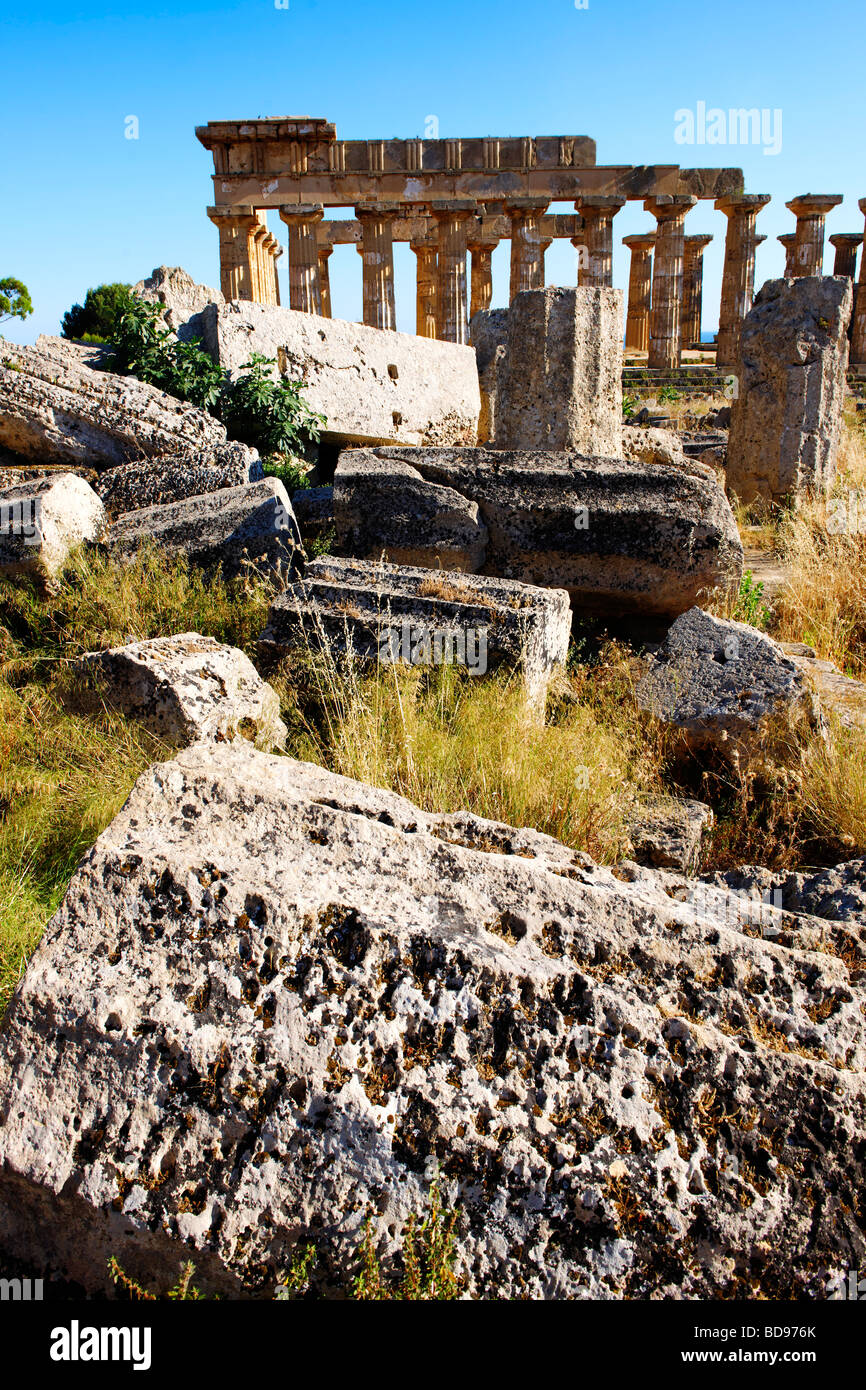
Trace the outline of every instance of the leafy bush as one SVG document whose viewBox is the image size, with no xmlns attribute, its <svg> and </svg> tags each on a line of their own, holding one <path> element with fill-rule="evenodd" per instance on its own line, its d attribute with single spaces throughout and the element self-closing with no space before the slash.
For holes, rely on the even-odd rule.
<svg viewBox="0 0 866 1390">
<path fill-rule="evenodd" d="M 762 581 L 756 581 L 752 571 L 748 569 L 742 575 L 733 616 L 735 620 L 751 625 L 759 629 L 766 629 L 772 615 L 771 611 L 763 601 L 764 585 Z"/>
<path fill-rule="evenodd" d="M 301 394 L 303 381 L 274 381 L 269 371 L 275 360 L 256 353 L 242 369 L 242 373 L 223 394 L 219 411 L 220 417 L 233 438 L 257 448 L 264 455 L 289 453 L 293 448 L 302 448 L 307 440 L 318 438 L 319 431 L 325 422 L 324 417 L 311 411 Z"/>
<path fill-rule="evenodd" d="M 131 288 L 127 283 L 109 283 L 88 290 L 83 305 L 76 303 L 62 318 L 61 333 L 64 338 L 96 342 L 113 342 L 129 300 Z"/>
<path fill-rule="evenodd" d="M 27 287 L 20 281 L 11 277 L 0 280 L 0 322 L 14 318 L 26 319 L 33 311 L 32 301 Z"/>
</svg>

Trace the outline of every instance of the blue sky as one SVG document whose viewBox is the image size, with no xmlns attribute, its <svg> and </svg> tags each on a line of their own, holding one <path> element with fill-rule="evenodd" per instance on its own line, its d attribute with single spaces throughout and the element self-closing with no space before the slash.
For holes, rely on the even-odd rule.
<svg viewBox="0 0 866 1390">
<path fill-rule="evenodd" d="M 732 0 L 710 7 L 691 0 L 591 0 L 579 10 L 574 1 L 430 0 L 423 4 L 340 0 L 236 1 L 177 0 L 172 5 L 125 0 L 123 6 L 44 2 L 4 16 L 4 70 L 0 96 L 3 160 L 0 201 L 0 276 L 13 275 L 29 285 L 37 312 L 26 323 L 3 326 L 7 336 L 26 343 L 39 332 L 57 332 L 62 311 L 100 281 L 140 279 L 159 263 L 179 264 L 204 283 L 219 284 L 217 233 L 204 214 L 211 197 L 211 156 L 194 140 L 194 127 L 210 120 L 293 114 L 319 115 L 335 122 L 339 136 L 353 139 L 423 135 L 427 117 L 437 116 L 440 136 L 586 134 L 596 139 L 598 162 L 740 165 L 748 191 L 774 195 L 757 226 L 770 238 L 758 252 L 757 282 L 782 272 L 783 252 L 774 237 L 795 225 L 784 201 L 802 192 L 841 192 L 846 201 L 828 217 L 827 232 L 863 230 L 857 199 L 865 195 L 863 47 L 866 21 L 860 0 Z M 759 145 L 683 145 L 675 142 L 676 111 L 696 109 L 700 101 L 708 108 L 754 107 L 782 113 L 782 149 L 768 156 Z M 705 328 L 716 327 L 725 219 L 703 202 L 690 213 L 686 231 L 715 233 L 706 255 Z M 331 257 L 334 314 L 355 320 L 361 315 L 360 259 L 350 246 Z M 414 331 L 414 258 L 407 247 L 396 248 L 398 327 Z M 617 218 L 614 283 L 626 287 L 629 258 L 619 239 L 652 225 L 639 203 L 630 203 Z M 547 283 L 575 283 L 573 250 L 561 243 L 547 254 Z M 507 297 L 507 249 L 494 255 L 495 303 Z M 138 116 L 139 140 L 124 138 L 125 120 Z M 274 214 L 271 229 L 285 241 L 285 229 Z"/>
</svg>

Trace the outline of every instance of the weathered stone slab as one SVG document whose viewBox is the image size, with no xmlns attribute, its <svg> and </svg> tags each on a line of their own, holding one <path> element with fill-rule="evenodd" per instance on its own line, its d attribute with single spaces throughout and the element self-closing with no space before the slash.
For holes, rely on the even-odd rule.
<svg viewBox="0 0 866 1390">
<path fill-rule="evenodd" d="M 431 815 L 393 794 L 239 744 L 199 743 L 141 777 L 122 811 L 81 865 L 14 998 L 0 1040 L 0 1250 L 53 1268 L 98 1294 L 108 1290 L 107 1259 L 113 1254 L 130 1276 L 164 1290 L 190 1258 L 205 1292 L 268 1294 L 303 1244 L 315 1244 L 314 1290 L 347 1289 L 368 1215 L 386 1271 L 410 1214 L 422 1211 L 436 1170 L 444 1201 L 459 1208 L 458 1269 L 469 1297 L 708 1299 L 741 1294 L 791 1300 L 824 1297 L 866 1259 L 856 1211 L 864 1183 L 866 1016 L 846 961 L 859 953 L 851 938 L 844 960 L 829 950 L 835 924 L 774 911 L 729 913 L 724 892 L 705 885 L 699 907 L 670 895 L 656 870 L 603 869 L 544 836 L 458 815 Z M 784 928 L 765 940 L 753 920 Z"/>
<path fill-rule="evenodd" d="M 217 446 L 226 442 L 225 428 L 210 415 L 135 379 L 97 370 L 35 349 L 0 341 L 0 444 L 35 462 L 110 467 L 143 458 Z"/>
<path fill-rule="evenodd" d="M 363 559 L 384 559 L 397 564 L 473 572 L 482 568 L 489 535 L 480 515 L 478 503 L 449 486 L 430 482 L 412 462 L 422 460 L 422 451 L 347 450 L 341 453 L 335 476 L 333 497 L 337 546 L 344 553 Z M 431 456 L 431 451 L 423 451 L 424 461 Z"/>
<path fill-rule="evenodd" d="M 608 457 L 619 457 L 622 449 L 622 410 L 623 292 L 609 288 L 551 288 L 523 291 L 514 297 L 508 311 L 506 353 L 497 377 L 494 443 L 499 450 L 567 450 Z"/>
<path fill-rule="evenodd" d="M 265 751 L 285 746 L 287 731 L 280 717 L 279 699 L 273 688 L 262 680 L 249 658 L 242 651 L 192 631 L 86 654 L 81 659 L 82 667 L 98 679 L 103 699 L 171 745 L 180 747 L 200 739 L 248 738 Z"/>
<path fill-rule="evenodd" d="M 500 370 L 506 354 L 508 329 L 508 309 L 501 308 L 494 310 L 482 310 L 475 314 L 470 323 L 470 341 L 475 350 L 478 370 L 481 405 L 478 426 L 478 445 L 494 444 L 495 438 L 495 420 Z"/>
<path fill-rule="evenodd" d="M 152 271 L 151 275 L 134 286 L 133 291 L 138 297 L 161 305 L 166 326 L 183 342 L 201 338 L 203 331 L 200 315 L 209 304 L 223 305 L 226 301 L 219 290 L 199 284 L 181 267 L 159 266 Z"/>
<path fill-rule="evenodd" d="M 817 715 L 809 689 L 797 665 L 772 639 L 749 625 L 713 617 L 696 606 L 675 621 L 637 687 L 638 703 L 663 721 L 682 729 L 694 750 L 714 749 L 733 761 L 749 759 L 772 718 L 791 720 L 800 715 L 813 721 Z"/>
<path fill-rule="evenodd" d="M 327 417 L 323 440 L 345 443 L 395 443 L 419 445 L 475 444 L 480 400 L 474 349 L 467 347 L 251 302 L 234 301 L 206 308 L 202 316 L 206 348 L 217 362 L 234 375 L 255 351 L 277 360 L 274 371 L 304 382 L 304 396 L 311 408 Z"/>
<path fill-rule="evenodd" d="M 15 481 L 0 490 L 0 574 L 32 574 L 42 579 L 52 579 L 59 573 L 72 547 L 83 542 L 99 540 L 104 532 L 106 520 L 102 502 L 87 482 L 70 473 L 58 473 L 49 477 L 27 482 Z"/>
<path fill-rule="evenodd" d="M 632 846 L 631 856 L 637 863 L 653 867 L 674 869 L 686 874 L 693 874 L 698 866 L 705 834 L 712 825 L 714 817 L 711 808 L 699 800 L 659 795 L 649 798 L 637 808 L 628 830 Z"/>
<path fill-rule="evenodd" d="M 292 504 L 304 541 L 317 540 L 334 531 L 335 524 L 333 494 L 333 485 L 297 489 L 292 495 Z"/>
<path fill-rule="evenodd" d="M 846 277 L 808 276 L 768 281 L 760 291 L 743 325 L 741 346 L 742 362 L 738 396 L 733 405 L 727 464 L 728 488 L 746 502 L 760 496 L 779 501 L 810 491 L 827 491 L 835 475 L 848 355 L 847 329 L 853 304 L 852 281 Z"/>
<path fill-rule="evenodd" d="M 438 550 L 426 533 L 431 513 L 443 506 L 431 485 L 449 491 L 448 506 L 477 507 L 472 524 L 487 531 L 485 554 L 473 557 L 465 543 L 461 567 L 541 586 L 568 589 L 576 608 L 609 616 L 639 613 L 676 616 L 694 604 L 702 592 L 727 583 L 738 584 L 742 569 L 742 550 L 733 514 L 715 474 L 694 460 L 666 467 L 554 451 L 534 452 L 488 450 L 385 450 L 343 451 L 337 466 L 334 497 L 338 541 L 343 552 L 374 560 L 384 552 L 391 561 L 435 565 L 448 554 L 443 544 Z M 430 526 L 435 541 L 440 523 Z"/>
<path fill-rule="evenodd" d="M 622 457 L 629 462 L 635 462 L 673 466 L 682 466 L 686 457 L 681 438 L 675 431 L 658 428 L 622 425 Z"/>
<path fill-rule="evenodd" d="M 821 707 L 828 716 L 837 718 L 842 725 L 848 728 L 866 728 L 866 683 L 847 676 L 832 662 L 817 658 L 813 650 L 798 644 L 781 643 L 781 648 L 791 657 L 814 691 Z"/>
<path fill-rule="evenodd" d="M 113 522 L 108 537 L 109 546 L 118 559 L 131 558 L 143 545 L 152 544 L 171 553 L 186 555 L 190 563 L 207 567 L 220 566 L 226 574 L 236 573 L 248 563 L 281 568 L 293 565 L 300 543 L 300 535 L 288 495 L 282 483 L 275 478 L 267 477 L 258 482 L 214 492 L 170 504 L 153 506 L 121 515 Z"/>
<path fill-rule="evenodd" d="M 520 666 L 530 702 L 542 703 L 552 671 L 566 662 L 571 625 L 568 595 L 561 590 L 535 588 L 518 582 L 466 574 L 448 575 L 424 569 L 326 557 L 307 564 L 303 578 L 274 600 L 261 641 L 262 651 L 275 652 L 325 644 L 336 654 L 350 650 L 360 657 L 386 664 L 403 661 L 413 665 L 460 664 L 476 676 L 502 668 Z"/>
<path fill-rule="evenodd" d="M 262 480 L 264 475 L 258 451 L 237 441 L 212 448 L 159 457 L 106 470 L 98 478 L 95 487 L 109 514 L 113 516 L 147 507 L 177 502 L 193 497 Z"/>
</svg>

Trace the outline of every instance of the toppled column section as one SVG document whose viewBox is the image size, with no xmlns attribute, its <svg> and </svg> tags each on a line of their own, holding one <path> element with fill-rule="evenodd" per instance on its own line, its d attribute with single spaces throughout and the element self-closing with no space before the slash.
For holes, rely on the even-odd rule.
<svg viewBox="0 0 866 1390">
<path fill-rule="evenodd" d="M 438 507 L 473 508 L 472 522 L 485 537 L 484 553 L 473 567 L 491 575 L 569 591 L 577 611 L 614 617 L 635 614 L 676 616 L 694 604 L 703 591 L 740 582 L 742 549 L 733 514 L 713 470 L 690 459 L 676 465 L 583 456 L 573 452 L 464 449 L 422 450 L 379 449 L 343 452 L 337 466 L 334 495 L 336 527 L 341 550 L 366 559 L 399 558 L 412 539 L 412 519 Z M 426 524 L 415 524 L 414 556 L 432 553 Z M 434 557 L 406 561 L 434 566 L 439 561 Z"/>
<path fill-rule="evenodd" d="M 83 542 L 100 540 L 105 526 L 105 513 L 101 500 L 87 482 L 75 475 L 63 473 L 28 482 L 18 482 L 0 491 L 0 575 L 30 574 L 43 581 L 54 579 L 62 568 L 72 547 Z"/>
<path fill-rule="evenodd" d="M 834 478 L 841 423 L 848 350 L 847 330 L 853 303 L 852 282 L 846 277 L 813 276 L 768 281 L 760 291 L 742 329 L 741 348 L 742 369 L 738 398 L 734 401 L 728 453 L 727 480 L 729 489 L 748 502 L 759 496 L 778 501 L 812 490 L 828 490 Z"/>
<path fill-rule="evenodd" d="M 549 288 L 516 294 L 508 311 L 507 353 L 499 381 L 496 415 L 495 442 L 497 449 L 572 450 L 613 457 L 620 453 L 622 420 L 622 291 L 609 288 Z"/>
<path fill-rule="evenodd" d="M 571 624 L 570 604 L 566 591 L 536 587 L 513 581 L 469 574 L 447 575 L 420 568 L 326 557 L 308 564 L 304 576 L 273 602 L 259 647 L 264 654 L 324 646 L 337 655 L 351 649 L 355 656 L 385 665 L 401 662 L 414 665 L 458 664 L 477 676 L 502 667 L 521 667 L 528 698 L 534 705 L 543 702 L 552 670 L 566 661 Z"/>
</svg>

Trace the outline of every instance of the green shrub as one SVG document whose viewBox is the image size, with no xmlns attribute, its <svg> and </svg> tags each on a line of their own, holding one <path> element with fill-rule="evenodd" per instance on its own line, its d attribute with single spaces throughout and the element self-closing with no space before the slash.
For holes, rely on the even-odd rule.
<svg viewBox="0 0 866 1390">
<path fill-rule="evenodd" d="M 325 419 L 312 411 L 302 397 L 303 381 L 274 381 L 269 370 L 275 361 L 256 352 L 241 370 L 241 374 L 222 395 L 219 414 L 232 437 L 258 449 L 262 455 L 284 454 L 303 447 L 308 441 L 317 439 Z"/>
<path fill-rule="evenodd" d="M 113 342 L 119 329 L 120 321 L 129 301 L 131 286 L 123 283 L 109 283 L 88 290 L 83 305 L 76 303 L 62 318 L 61 333 L 64 338 L 94 342 Z"/>
</svg>

